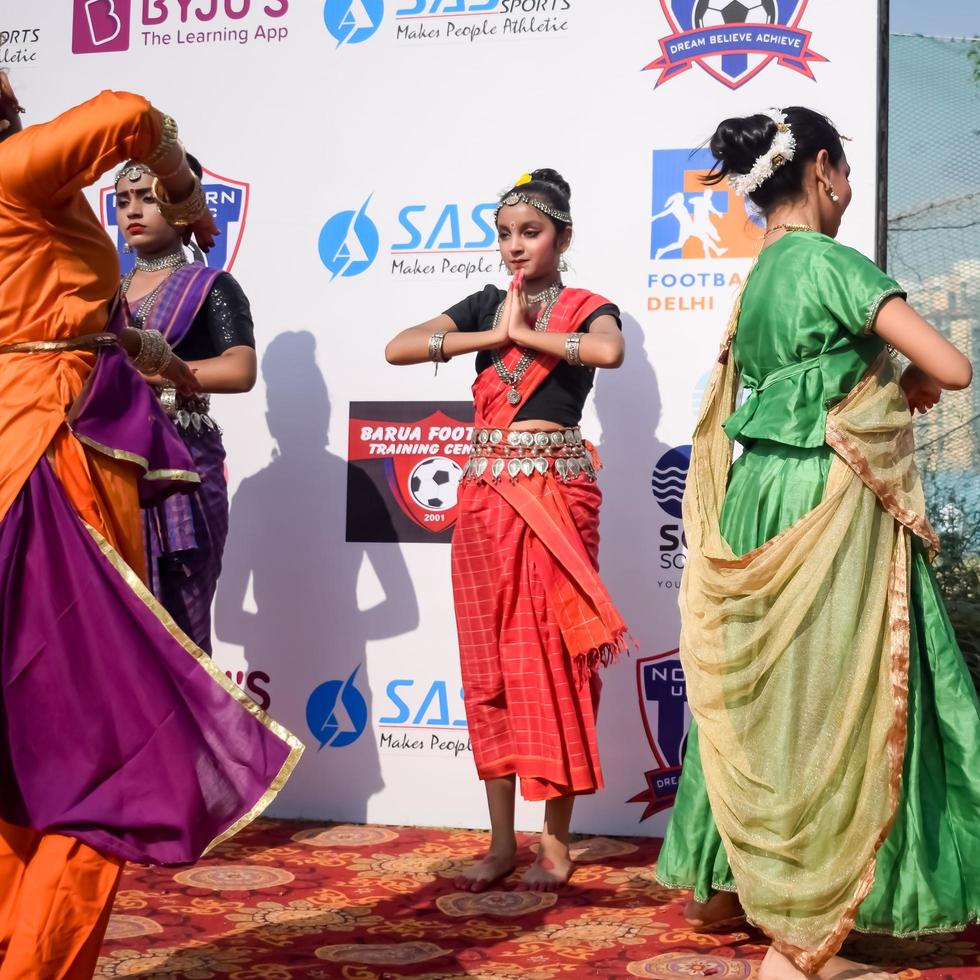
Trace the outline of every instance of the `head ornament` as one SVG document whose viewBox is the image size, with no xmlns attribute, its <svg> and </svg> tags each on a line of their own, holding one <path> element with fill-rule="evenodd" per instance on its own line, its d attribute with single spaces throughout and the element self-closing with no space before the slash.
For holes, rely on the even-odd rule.
<svg viewBox="0 0 980 980">
<path fill-rule="evenodd" d="M 115 175 L 114 180 L 114 188 L 118 188 L 119 181 L 124 177 L 134 183 L 138 182 L 144 175 L 155 176 L 154 172 L 151 169 L 140 163 L 130 161 L 123 166 Z"/>
<path fill-rule="evenodd" d="M 736 173 L 729 174 L 728 181 L 738 196 L 744 196 L 755 191 L 770 178 L 777 169 L 794 158 L 796 147 L 796 140 L 786 120 L 786 116 L 781 110 L 773 108 L 763 112 L 776 124 L 776 133 L 768 149 L 755 160 L 749 172 L 744 174 Z"/>
<path fill-rule="evenodd" d="M 545 202 L 521 192 L 511 190 L 499 203 L 494 213 L 495 224 L 501 209 L 506 206 L 511 206 L 521 203 L 528 204 L 547 216 L 557 221 L 569 225 L 573 224 L 570 213 L 556 208 Z"/>
</svg>

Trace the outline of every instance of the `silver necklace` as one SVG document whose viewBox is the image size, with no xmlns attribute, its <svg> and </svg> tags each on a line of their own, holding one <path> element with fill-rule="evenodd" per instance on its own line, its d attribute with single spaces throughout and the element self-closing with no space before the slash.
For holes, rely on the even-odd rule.
<svg viewBox="0 0 980 980">
<path fill-rule="evenodd" d="M 506 368 L 499 350 L 495 349 L 491 351 L 491 359 L 496 372 L 502 381 L 510 387 L 507 396 L 508 403 L 515 406 L 519 404 L 523 397 L 517 386 L 536 357 L 536 352 L 525 349 L 521 357 L 511 372 Z M 538 332 L 546 331 L 554 307 L 563 287 L 557 284 L 544 292 L 549 294 L 547 302 L 536 322 L 534 328 Z M 495 312 L 491 329 L 498 327 L 504 308 L 504 302 L 501 303 Z"/>
<path fill-rule="evenodd" d="M 560 291 L 565 287 L 560 283 L 556 283 L 536 294 L 529 294 L 525 297 L 528 303 L 533 305 L 543 301 L 546 303 L 553 302 Z"/>
<path fill-rule="evenodd" d="M 140 303 L 138 309 L 130 311 L 130 326 L 142 330 L 146 321 L 153 309 L 165 284 L 176 269 L 189 263 L 185 259 L 180 264 L 162 267 L 171 269 L 171 273 L 160 282 Z M 123 296 L 127 296 L 134 276 L 137 270 L 135 267 L 123 277 L 121 283 L 121 292 Z"/>
<path fill-rule="evenodd" d="M 156 272 L 176 268 L 188 264 L 186 257 L 182 249 L 155 258 L 146 259 L 137 255 L 134 268 L 136 271 L 147 272 Z"/>
</svg>

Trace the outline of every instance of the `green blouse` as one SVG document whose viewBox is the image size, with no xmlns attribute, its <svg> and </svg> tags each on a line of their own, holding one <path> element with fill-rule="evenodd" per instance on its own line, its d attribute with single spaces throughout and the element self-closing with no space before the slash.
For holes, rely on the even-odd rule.
<svg viewBox="0 0 980 980">
<path fill-rule="evenodd" d="M 790 232 L 762 251 L 745 285 L 733 353 L 749 395 L 722 426 L 728 437 L 746 444 L 760 438 L 802 448 L 812 448 L 824 444 L 826 411 L 849 392 L 885 346 L 871 331 L 878 310 L 887 297 L 906 295 L 899 285 L 859 252 L 817 232 Z"/>
</svg>

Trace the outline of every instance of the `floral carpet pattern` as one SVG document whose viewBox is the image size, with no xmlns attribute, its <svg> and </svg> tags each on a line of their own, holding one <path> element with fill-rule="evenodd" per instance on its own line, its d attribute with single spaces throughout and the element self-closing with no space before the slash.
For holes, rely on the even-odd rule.
<svg viewBox="0 0 980 980">
<path fill-rule="evenodd" d="M 476 895 L 455 890 L 453 876 L 486 849 L 487 835 L 481 832 L 366 826 L 316 826 L 297 822 L 260 820 L 194 867 L 180 870 L 129 866 L 124 873 L 96 976 L 105 980 L 121 978 L 211 980 L 551 980 L 704 977 L 738 980 L 755 976 L 766 947 L 762 935 L 750 929 L 708 935 L 693 932 L 680 916 L 686 895 L 664 889 L 653 877 L 659 841 L 648 839 L 581 839 L 572 850 L 578 864 L 571 885 L 558 895 L 515 891 L 521 869 L 533 860 L 533 835 L 522 835 L 519 870 L 498 889 Z M 855 938 L 844 952 L 910 980 L 980 980 L 980 927 L 965 933 L 912 941 L 870 936 Z"/>
</svg>

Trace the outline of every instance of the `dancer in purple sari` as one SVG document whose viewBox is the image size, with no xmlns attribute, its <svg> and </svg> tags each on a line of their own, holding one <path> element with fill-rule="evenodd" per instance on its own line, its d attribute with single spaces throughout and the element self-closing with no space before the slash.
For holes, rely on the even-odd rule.
<svg viewBox="0 0 980 980">
<path fill-rule="evenodd" d="M 256 370 L 252 319 L 247 298 L 230 274 L 185 259 L 181 229 L 167 224 L 153 199 L 153 173 L 140 163 L 128 162 L 116 176 L 116 217 L 129 249 L 136 252 L 136 265 L 122 280 L 122 291 L 127 300 L 130 326 L 160 332 L 196 374 L 203 393 L 185 397 L 159 378 L 153 387 L 191 455 L 202 483 L 194 494 L 171 496 L 159 505 L 144 510 L 144 530 L 151 589 L 178 624 L 203 651 L 211 652 L 211 607 L 220 571 L 228 524 L 229 503 L 224 468 L 225 452 L 219 428 L 209 414 L 209 394 L 247 392 L 254 385 Z M 202 172 L 194 157 L 187 158 L 199 178 Z"/>
</svg>

